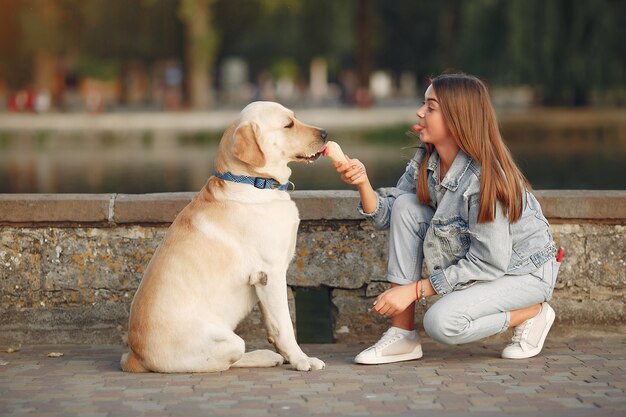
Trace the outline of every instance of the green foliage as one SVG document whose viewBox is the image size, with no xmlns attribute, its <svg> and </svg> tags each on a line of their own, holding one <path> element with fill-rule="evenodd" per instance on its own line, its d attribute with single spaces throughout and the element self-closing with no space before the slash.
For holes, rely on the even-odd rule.
<svg viewBox="0 0 626 417">
<path fill-rule="evenodd" d="M 298 76 L 299 72 L 299 68 L 297 63 L 293 59 L 287 58 L 281 58 L 274 62 L 272 66 L 272 74 L 276 79 L 285 78 L 294 79 Z"/>
<path fill-rule="evenodd" d="M 545 104 L 588 105 L 590 93 L 594 89 L 605 89 L 623 86 L 626 81 L 625 50 L 621 26 L 625 16 L 625 1 L 589 0 L 581 2 L 570 0 L 513 0 L 508 3 L 509 30 L 511 69 L 516 72 L 517 80 L 540 87 Z"/>
<path fill-rule="evenodd" d="M 337 80 L 342 69 L 356 69 L 358 12 L 360 1 L 311 0 L 1 0 L 0 5 L 0 77 L 11 83 L 25 84 L 32 75 L 33 56 L 42 51 L 62 56 L 86 55 L 92 57 L 81 61 L 140 60 L 147 63 L 173 58 L 185 63 L 186 54 L 193 53 L 208 68 L 225 57 L 240 56 L 248 62 L 252 79 L 261 72 L 297 74 L 305 78 L 312 57 L 322 56 L 328 60 L 331 80 Z M 372 68 L 387 70 L 396 75 L 407 71 L 414 74 L 421 85 L 429 76 L 451 69 L 474 73 L 495 86 L 529 85 L 539 92 L 542 103 L 553 105 L 586 105 L 592 98 L 622 96 L 626 82 L 626 47 L 622 27 L 626 17 L 626 0 L 369 0 L 373 10 L 370 29 Z M 82 62 L 81 72 L 108 72 L 94 64 Z M 190 25 L 205 25 L 191 36 Z"/>
<path fill-rule="evenodd" d="M 249 1 L 219 1 L 215 3 L 215 20 L 217 28 L 222 37 L 218 59 L 234 56 L 240 56 L 247 60 L 252 74 L 273 70 L 284 65 L 285 57 L 297 65 L 305 77 L 312 57 L 322 56 L 328 59 L 332 77 L 352 54 L 354 48 L 353 29 L 353 2 L 326 0 L 307 1 L 303 0 L 251 0 Z"/>
<path fill-rule="evenodd" d="M 178 10 L 178 16 L 187 27 L 187 41 L 191 49 L 190 52 L 197 61 L 209 66 L 214 61 L 219 45 L 219 37 L 218 32 L 212 23 L 212 12 L 214 0 L 181 0 Z"/>
<path fill-rule="evenodd" d="M 120 66 L 118 61 L 112 60 L 101 59 L 89 56 L 82 56 L 78 61 L 75 69 L 78 76 L 93 78 L 105 81 L 115 80 L 120 75 Z"/>
</svg>

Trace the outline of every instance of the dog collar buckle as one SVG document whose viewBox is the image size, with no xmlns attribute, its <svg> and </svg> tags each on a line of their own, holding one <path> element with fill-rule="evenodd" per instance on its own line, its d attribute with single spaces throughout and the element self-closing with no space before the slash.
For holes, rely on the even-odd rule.
<svg viewBox="0 0 626 417">
<path fill-rule="evenodd" d="M 253 178 L 255 188 L 264 189 L 271 189 L 275 190 L 280 188 L 282 186 L 278 182 L 274 180 L 269 178 L 264 178 L 257 177 Z"/>
<path fill-rule="evenodd" d="M 268 185 L 268 179 L 264 178 L 254 177 L 252 178 L 251 178 L 253 182 L 253 186 L 256 188 L 262 189 L 271 188 L 273 187 L 273 185 L 270 181 Z"/>
<path fill-rule="evenodd" d="M 219 178 L 229 181 L 245 184 L 253 185 L 255 188 L 262 189 L 280 190 L 283 191 L 288 190 L 290 184 L 293 185 L 293 183 L 289 182 L 286 184 L 281 184 L 274 179 L 270 178 L 255 177 L 243 176 L 235 175 L 229 172 L 221 173 L 216 173 L 213 174 Z M 295 185 L 293 188 L 295 189 Z"/>
</svg>

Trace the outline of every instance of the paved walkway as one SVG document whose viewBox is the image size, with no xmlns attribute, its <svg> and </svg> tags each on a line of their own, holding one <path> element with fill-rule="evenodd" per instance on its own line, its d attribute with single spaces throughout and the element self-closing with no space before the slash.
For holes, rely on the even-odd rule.
<svg viewBox="0 0 626 417">
<path fill-rule="evenodd" d="M 504 415 L 527 416 L 626 416 L 626 339 L 623 334 L 612 333 L 599 337 L 586 338 L 566 336 L 550 337 L 541 356 L 527 360 L 505 360 L 498 358 L 502 343 L 498 341 L 454 347 L 441 346 L 428 339 L 424 340 L 425 357 L 418 361 L 382 366 L 360 366 L 352 363 L 352 358 L 363 346 L 335 345 L 303 345 L 304 350 L 326 361 L 327 368 L 322 371 L 303 373 L 290 370 L 285 366 L 268 369 L 236 369 L 217 374 L 127 374 L 119 370 L 119 357 L 124 350 L 123 346 L 89 346 L 65 345 L 24 347 L 17 353 L 0 353 L 0 416 L 242 416 L 371 416 L 394 415 L 411 416 Z M 51 351 L 65 354 L 58 358 L 47 357 Z"/>
</svg>

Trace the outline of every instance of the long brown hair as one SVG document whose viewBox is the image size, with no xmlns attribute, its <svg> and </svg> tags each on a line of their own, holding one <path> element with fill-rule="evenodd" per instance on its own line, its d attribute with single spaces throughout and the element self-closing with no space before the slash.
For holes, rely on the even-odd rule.
<svg viewBox="0 0 626 417">
<path fill-rule="evenodd" d="M 478 218 L 478 223 L 491 222 L 495 219 L 496 200 L 500 202 L 505 215 L 507 215 L 510 222 L 515 222 L 520 218 L 523 210 L 525 191 L 524 187 L 530 188 L 530 184 L 515 163 L 500 134 L 494 110 L 490 100 L 488 91 L 484 83 L 474 76 L 463 74 L 442 74 L 431 80 L 432 86 L 437 95 L 444 121 L 457 145 L 481 166 L 480 189 L 480 208 Z M 427 154 L 421 166 L 417 186 L 418 200 L 425 205 L 430 202 L 427 183 L 427 159 L 433 150 L 432 144 L 426 144 Z"/>
</svg>

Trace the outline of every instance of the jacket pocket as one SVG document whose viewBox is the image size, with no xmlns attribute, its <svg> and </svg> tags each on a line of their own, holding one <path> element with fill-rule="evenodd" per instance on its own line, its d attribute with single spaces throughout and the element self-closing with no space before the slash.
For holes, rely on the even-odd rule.
<svg viewBox="0 0 626 417">
<path fill-rule="evenodd" d="M 454 217 L 454 218 L 442 220 L 443 219 L 433 219 L 431 225 L 434 234 L 441 245 L 442 249 L 444 252 L 457 258 L 464 256 L 470 245 L 470 239 L 468 223 L 460 217 Z"/>
<path fill-rule="evenodd" d="M 511 225 L 511 229 L 513 237 L 512 256 L 510 267 L 514 269 L 527 262 L 529 258 L 539 250 L 544 247 L 552 241 L 548 226 L 545 220 L 541 217 L 540 213 L 527 208 L 519 220 Z M 543 259 L 534 265 L 541 265 L 546 260 Z"/>
</svg>

